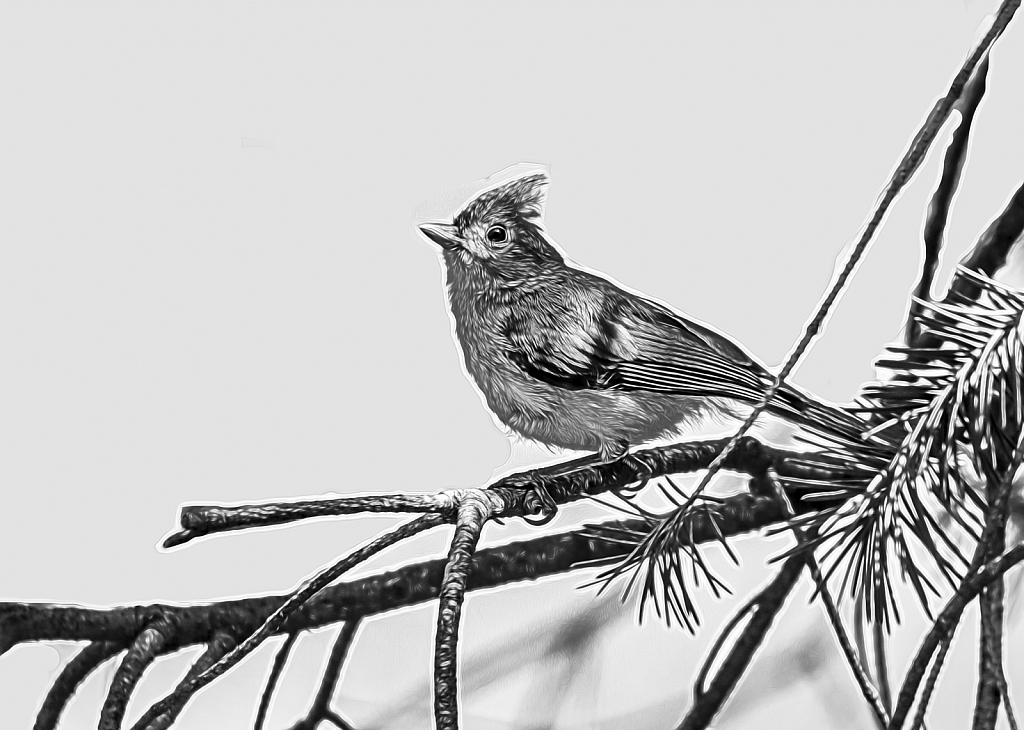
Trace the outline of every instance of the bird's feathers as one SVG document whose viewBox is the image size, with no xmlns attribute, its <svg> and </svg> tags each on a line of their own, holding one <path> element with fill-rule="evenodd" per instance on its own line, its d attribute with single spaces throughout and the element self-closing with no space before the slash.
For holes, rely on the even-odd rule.
<svg viewBox="0 0 1024 730">
<path fill-rule="evenodd" d="M 543 172 L 536 172 L 513 180 L 479 195 L 466 204 L 455 217 L 456 224 L 464 224 L 490 219 L 496 219 L 510 222 L 517 219 L 525 221 L 536 221 L 542 219 L 547 196 L 548 176 Z"/>
<path fill-rule="evenodd" d="M 565 389 L 646 394 L 739 401 L 753 406 L 773 383 L 771 373 L 730 340 L 650 300 L 626 292 L 609 281 L 585 271 L 563 267 L 561 275 L 548 271 L 544 286 L 519 297 L 506 327 L 507 357 L 528 376 L 552 386 Z M 857 417 L 783 384 L 767 410 L 825 436 L 859 442 L 865 425 Z"/>
<path fill-rule="evenodd" d="M 583 276 L 591 288 L 588 298 L 573 296 L 577 281 L 553 281 L 536 294 L 537 306 L 530 306 L 530 297 L 525 297 L 510 317 L 506 331 L 510 346 L 508 357 L 529 375 L 555 386 L 572 389 L 597 389 L 658 392 L 680 395 L 717 396 L 750 400 L 759 396 L 769 381 L 767 372 L 734 344 L 652 302 L 625 293 L 609 282 L 582 271 L 573 271 L 573 280 Z M 538 309 L 550 311 L 552 316 L 539 315 Z M 601 294 L 596 302 L 594 292 Z"/>
<path fill-rule="evenodd" d="M 621 288 L 604 277 L 567 264 L 545 234 L 541 221 L 549 177 L 535 172 L 481 193 L 462 208 L 452 222 L 460 243 L 445 249 L 450 298 L 468 369 L 482 389 L 488 404 L 503 422 L 524 435 L 563 445 L 609 441 L 639 443 L 666 432 L 666 423 L 681 423 L 697 412 L 719 410 L 727 400 L 756 404 L 774 381 L 769 372 L 729 339 L 658 303 Z M 821 403 L 784 383 L 767 410 L 829 437 L 859 441 L 864 422 L 839 408 Z M 568 422 L 573 424 L 573 436 L 563 433 Z"/>
</svg>

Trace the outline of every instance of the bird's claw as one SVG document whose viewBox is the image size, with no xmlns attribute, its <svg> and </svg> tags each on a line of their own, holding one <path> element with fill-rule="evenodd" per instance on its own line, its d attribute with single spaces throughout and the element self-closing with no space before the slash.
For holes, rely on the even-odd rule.
<svg viewBox="0 0 1024 730">
<path fill-rule="evenodd" d="M 533 526 L 542 526 L 551 522 L 557 514 L 558 505 L 544 484 L 536 481 L 532 486 L 532 490 L 526 498 L 527 507 L 532 508 L 537 517 L 523 516 L 524 521 Z"/>
<path fill-rule="evenodd" d="M 643 460 L 633 456 L 633 462 L 638 466 L 637 471 L 638 481 L 627 485 L 617 490 L 625 495 L 632 496 L 644 490 L 650 481 L 654 476 L 653 472 L 649 465 Z M 629 456 L 624 456 L 623 460 Z"/>
</svg>

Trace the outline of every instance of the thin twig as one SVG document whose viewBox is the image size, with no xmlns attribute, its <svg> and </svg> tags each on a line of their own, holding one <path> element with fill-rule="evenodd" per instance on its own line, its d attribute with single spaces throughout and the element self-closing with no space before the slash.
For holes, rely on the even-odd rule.
<svg viewBox="0 0 1024 730">
<path fill-rule="evenodd" d="M 836 638 L 849 667 L 865 699 L 868 703 L 878 723 L 885 725 L 889 719 L 889 713 L 883 705 L 877 690 L 872 683 L 859 659 L 843 623 L 842 617 L 832 597 L 826 579 L 822 573 L 812 548 L 808 547 L 806 551 L 806 565 L 815 583 L 817 593 L 821 600 Z M 777 477 L 771 469 L 764 474 L 768 484 L 788 519 L 792 520 L 795 516 L 792 506 Z M 808 544 L 808 536 L 803 529 L 794 526 L 793 530 L 799 544 L 804 545 Z"/>
<path fill-rule="evenodd" d="M 214 634 L 203 654 L 194 662 L 180 682 L 179 686 L 206 670 L 233 648 L 237 643 L 233 635 L 223 630 L 218 630 Z M 179 706 L 174 709 L 159 716 L 150 725 L 148 730 L 166 730 L 172 726 L 184 707 Z"/>
<path fill-rule="evenodd" d="M 872 621 L 872 628 L 875 670 L 876 676 L 876 684 L 882 704 L 887 714 L 891 714 L 892 708 L 892 693 L 889 675 L 887 647 L 887 636 L 883 624 L 879 621 Z"/>
<path fill-rule="evenodd" d="M 98 730 L 120 730 L 129 698 L 146 670 L 162 651 L 168 635 L 172 634 L 173 628 L 168 621 L 158 620 L 141 632 L 129 648 L 117 669 L 101 709 L 100 718 L 98 725 Z"/>
<path fill-rule="evenodd" d="M 284 669 L 299 636 L 299 632 L 294 632 L 287 635 L 285 641 L 281 644 L 276 653 L 259 702 L 253 726 L 254 730 L 263 730 L 273 697 Z"/>
<path fill-rule="evenodd" d="M 635 451 L 622 460 L 606 463 L 595 463 L 591 460 L 575 460 L 509 475 L 489 485 L 486 490 L 505 495 L 505 509 L 496 517 L 514 517 L 533 513 L 531 493 L 542 490 L 560 504 L 618 490 L 641 479 L 698 471 L 708 467 L 726 444 L 726 439 L 683 443 Z M 360 495 L 340 498 L 236 505 L 195 505 L 183 507 L 179 516 L 181 530 L 165 538 L 164 547 L 181 545 L 199 537 L 229 531 L 278 525 L 301 520 L 366 512 L 407 513 L 440 511 L 449 508 L 460 490 L 429 494 Z M 816 452 L 798 452 L 775 448 L 748 436 L 734 448 L 723 467 L 742 473 L 759 473 L 769 465 L 774 466 L 784 481 L 807 479 L 867 484 L 874 475 L 873 471 L 855 463 Z"/>
<path fill-rule="evenodd" d="M 844 627 L 841 615 L 831 595 L 826 582 L 815 559 L 812 557 L 807 564 L 816 584 L 821 599 L 838 642 L 863 696 L 871 708 L 877 721 L 883 724 L 889 722 L 889 714 L 885 707 L 877 690 L 868 677 L 864 668 L 859 661 L 855 650 Z"/>
<path fill-rule="evenodd" d="M 316 695 L 306 715 L 292 726 L 289 730 L 316 730 L 323 719 L 332 722 L 341 730 L 350 730 L 350 725 L 329 707 L 335 692 L 345 660 L 351 647 L 356 631 L 360 622 L 358 618 L 343 623 L 333 645 Z"/>
<path fill-rule="evenodd" d="M 439 598 L 434 660 L 434 715 L 435 725 L 438 730 L 456 730 L 459 725 L 459 716 L 457 684 L 458 636 L 462 605 L 464 600 L 472 558 L 484 524 L 494 511 L 494 504 L 471 496 L 460 505 L 456 525 L 455 534 L 452 540 Z"/>
<path fill-rule="evenodd" d="M 926 681 L 911 730 L 921 730 L 924 725 L 927 709 L 947 654 L 953 639 L 951 634 L 945 638 L 940 645 L 938 652 Z"/>
<path fill-rule="evenodd" d="M 51 730 L 55 729 L 66 706 L 83 681 L 100 665 L 124 649 L 124 643 L 112 641 L 96 641 L 87 645 L 64 666 L 47 693 L 37 714 L 33 730 Z"/>
<path fill-rule="evenodd" d="M 987 55 L 993 44 L 1003 32 L 1018 8 L 1021 0 L 1004 0 L 989 30 L 961 67 L 944 97 L 937 102 L 897 167 L 860 238 L 847 257 L 846 262 L 781 368 L 774 377 L 771 385 L 728 443 L 711 464 L 685 502 L 662 521 L 646 543 L 635 550 L 627 562 L 645 555 L 656 555 L 664 550 L 675 549 L 669 538 L 677 532 L 680 523 L 726 460 L 737 443 L 749 430 L 797 365 L 812 342 L 818 335 L 839 295 L 844 290 L 891 205 L 919 167 L 932 143 L 962 94 L 976 67 Z"/>
<path fill-rule="evenodd" d="M 132 730 L 145 730 L 155 717 L 178 705 L 183 705 L 200 689 L 234 666 L 280 628 L 291 614 L 309 599 L 348 570 L 389 546 L 430 528 L 446 522 L 448 518 L 438 514 L 428 514 L 400 526 L 391 532 L 380 536 L 365 546 L 354 551 L 308 581 L 290 595 L 288 599 L 265 621 L 261 627 L 238 646 L 206 671 L 180 686 L 172 693 L 149 708 L 135 724 Z"/>
<path fill-rule="evenodd" d="M 997 679 L 1007 717 L 1008 724 L 1011 730 L 1019 730 L 1019 727 L 1009 692 L 1008 685 L 1004 672 L 1000 671 Z"/>
<path fill-rule="evenodd" d="M 1024 544 L 1018 544 L 996 559 L 991 561 L 976 572 L 967 576 L 935 620 L 929 632 L 921 644 L 906 674 L 889 723 L 889 730 L 900 730 L 913 704 L 919 686 L 937 648 L 957 626 L 967 605 L 976 598 L 982 589 L 1024 559 Z"/>
<path fill-rule="evenodd" d="M 443 492 L 435 494 L 429 493 L 352 495 L 333 499 L 299 500 L 287 502 L 254 503 L 230 506 L 220 505 L 188 505 L 181 508 L 179 519 L 181 530 L 168 536 L 162 545 L 166 548 L 175 547 L 202 536 L 243 529 L 280 525 L 295 521 L 330 516 L 337 516 L 367 513 L 426 513 L 443 511 L 450 506 L 450 496 Z"/>
<path fill-rule="evenodd" d="M 865 633 L 865 625 L 867 621 L 866 613 L 863 608 L 865 597 L 862 586 L 856 593 L 856 604 L 854 612 L 853 633 L 855 645 L 860 662 L 863 667 L 869 681 L 877 686 L 877 679 L 872 676 L 869 664 L 870 655 L 867 645 Z M 886 725 L 875 715 L 874 720 L 878 730 L 886 730 Z M 879 691 L 880 698 L 883 695 Z M 886 707 L 887 713 L 890 708 Z"/>
</svg>

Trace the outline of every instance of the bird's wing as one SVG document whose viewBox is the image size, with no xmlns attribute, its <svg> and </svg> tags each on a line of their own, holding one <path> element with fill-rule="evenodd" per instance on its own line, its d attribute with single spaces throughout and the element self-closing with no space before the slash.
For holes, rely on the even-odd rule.
<svg viewBox="0 0 1024 730">
<path fill-rule="evenodd" d="M 574 296 L 572 291 L 555 299 L 557 306 L 551 307 L 551 297 L 546 300 L 547 306 L 526 307 L 514 314 L 508 333 L 509 358 L 532 377 L 561 388 L 660 392 L 681 395 L 730 397 L 748 401 L 758 398 L 770 382 L 766 370 L 727 339 L 655 303 L 620 290 L 604 281 L 597 297 L 593 288 Z"/>
</svg>

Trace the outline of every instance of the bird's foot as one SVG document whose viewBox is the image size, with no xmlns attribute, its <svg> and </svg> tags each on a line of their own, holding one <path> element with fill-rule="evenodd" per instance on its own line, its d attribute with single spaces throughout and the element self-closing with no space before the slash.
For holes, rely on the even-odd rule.
<svg viewBox="0 0 1024 730">
<path fill-rule="evenodd" d="M 531 493 L 526 498 L 526 505 L 533 510 L 535 517 L 523 515 L 522 519 L 527 523 L 533 526 L 542 526 L 551 522 L 556 516 L 558 509 L 558 505 L 542 481 L 538 481 L 533 484 Z"/>
<path fill-rule="evenodd" d="M 629 459 L 631 465 L 635 466 L 637 473 L 637 481 L 616 490 L 617 492 L 632 495 L 642 491 L 653 477 L 653 472 L 647 462 L 629 453 L 629 443 L 624 441 L 603 445 L 598 453 L 599 463 L 608 463 L 623 462 Z"/>
</svg>

